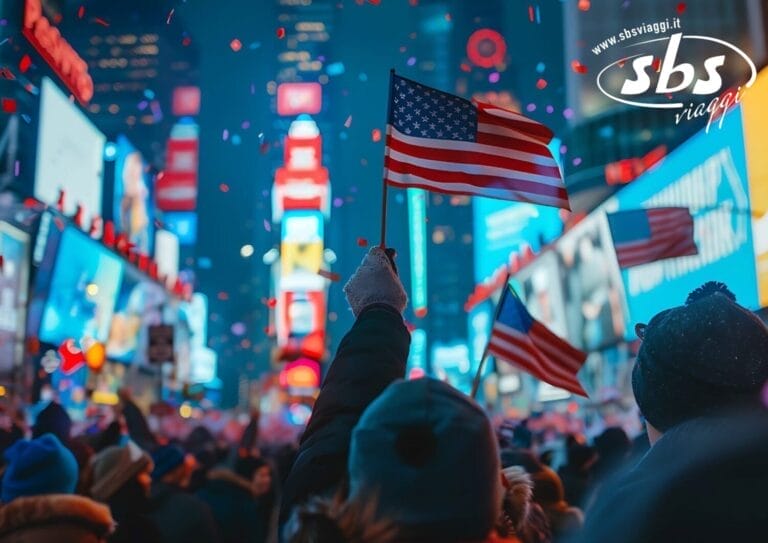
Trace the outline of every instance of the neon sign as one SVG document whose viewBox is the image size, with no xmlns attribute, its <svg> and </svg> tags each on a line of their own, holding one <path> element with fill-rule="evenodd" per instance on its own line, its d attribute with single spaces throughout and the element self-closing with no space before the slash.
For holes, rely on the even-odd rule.
<svg viewBox="0 0 768 543">
<path fill-rule="evenodd" d="M 23 34 L 59 77 L 80 103 L 87 104 L 93 96 L 94 92 L 93 80 L 88 72 L 88 65 L 62 36 L 57 28 L 51 24 L 43 14 L 41 0 L 25 0 Z"/>
</svg>

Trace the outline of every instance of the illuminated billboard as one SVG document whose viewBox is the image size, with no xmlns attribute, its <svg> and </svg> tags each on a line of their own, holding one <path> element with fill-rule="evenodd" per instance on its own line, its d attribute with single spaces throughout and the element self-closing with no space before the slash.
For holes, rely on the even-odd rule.
<svg viewBox="0 0 768 543">
<path fill-rule="evenodd" d="M 278 86 L 277 91 L 277 106 L 278 114 L 282 116 L 289 116 L 301 114 L 316 114 L 320 112 L 322 108 L 322 88 L 320 84 L 315 82 L 308 83 L 283 83 Z"/>
<path fill-rule="evenodd" d="M 166 169 L 158 175 L 156 183 L 156 202 L 159 209 L 166 211 L 190 211 L 196 208 L 198 185 L 199 140 L 195 137 L 171 137 L 167 143 Z"/>
<path fill-rule="evenodd" d="M 427 244 L 426 221 L 426 193 L 423 189 L 407 188 L 410 243 L 411 285 L 411 301 L 414 312 L 417 317 L 424 317 L 427 312 Z"/>
<path fill-rule="evenodd" d="M 315 210 L 320 211 L 327 217 L 330 213 L 330 189 L 328 171 L 324 166 L 314 170 L 301 171 L 292 170 L 282 167 L 277 169 L 275 176 L 275 182 L 273 190 L 273 221 L 278 222 L 282 220 L 283 212 L 287 210 Z"/>
<path fill-rule="evenodd" d="M 41 84 L 38 141 L 34 194 L 39 200 L 55 206 L 59 199 L 60 191 L 64 191 L 64 214 L 74 215 L 79 204 L 83 209 L 83 224 L 88 225 L 92 216 L 102 216 L 102 190 L 105 137 L 76 105 L 71 102 L 52 80 L 44 77 Z"/>
<path fill-rule="evenodd" d="M 27 302 L 29 266 L 28 261 L 29 235 L 5 222 L 0 220 L 0 253 L 3 257 L 3 264 L 0 268 L 0 376 L 5 377 L 10 376 L 16 365 L 21 363 L 23 355 L 23 347 Z"/>
<path fill-rule="evenodd" d="M 525 243 L 538 253 L 542 245 L 556 238 L 562 231 L 562 222 L 558 209 L 523 203 L 512 203 L 486 198 L 473 198 L 474 224 L 475 280 L 478 284 L 491 277 L 498 268 L 508 263 L 511 254 L 517 253 Z"/>
<path fill-rule="evenodd" d="M 322 155 L 322 139 L 320 135 L 310 138 L 299 138 L 287 137 L 284 143 L 284 155 L 285 167 L 290 170 L 299 171 L 310 171 L 318 169 L 321 165 Z"/>
<path fill-rule="evenodd" d="M 758 76 L 755 84 L 743 97 L 742 106 L 747 164 L 751 205 L 759 298 L 759 304 L 763 307 L 768 306 L 768 155 L 765 151 L 765 131 L 768 124 L 768 69 L 764 69 Z"/>
<path fill-rule="evenodd" d="M 624 270 L 623 275 L 631 319 L 628 334 L 633 337 L 633 323 L 646 322 L 662 309 L 683 303 L 687 294 L 707 281 L 721 281 L 727 284 L 741 304 L 752 309 L 759 306 L 757 290 L 749 190 L 741 111 L 737 108 L 726 115 L 722 128 L 701 131 L 672 153 L 654 170 L 645 174 L 619 192 L 612 203 L 621 210 L 665 206 L 684 206 L 690 208 L 695 224 L 695 240 L 699 250 L 698 255 L 660 261 Z"/>
<path fill-rule="evenodd" d="M 118 232 L 126 234 L 129 240 L 135 247 L 137 251 L 143 254 L 150 254 L 153 246 L 154 216 L 154 205 L 152 197 L 152 177 L 148 172 L 148 167 L 142 155 L 130 142 L 125 136 L 121 135 L 117 137 L 116 148 L 113 211 L 113 221 Z"/>
</svg>

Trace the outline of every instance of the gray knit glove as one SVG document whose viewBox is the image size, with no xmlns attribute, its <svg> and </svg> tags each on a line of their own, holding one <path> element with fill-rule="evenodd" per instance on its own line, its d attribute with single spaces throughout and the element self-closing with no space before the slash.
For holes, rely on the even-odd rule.
<svg viewBox="0 0 768 543">
<path fill-rule="evenodd" d="M 407 301 L 407 296 L 402 284 L 388 255 L 379 247 L 373 247 L 363 259 L 360 265 L 344 287 L 344 293 L 356 318 L 368 306 L 378 303 L 389 305 L 401 313 L 404 311 Z"/>
</svg>

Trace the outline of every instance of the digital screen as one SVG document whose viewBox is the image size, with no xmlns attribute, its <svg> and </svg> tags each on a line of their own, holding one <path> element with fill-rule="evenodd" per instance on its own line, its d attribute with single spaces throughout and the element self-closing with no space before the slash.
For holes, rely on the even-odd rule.
<svg viewBox="0 0 768 543">
<path fill-rule="evenodd" d="M 605 213 L 594 213 L 580 222 L 557 242 L 556 251 L 559 259 L 557 272 L 561 278 L 560 288 L 555 287 L 548 289 L 554 304 L 564 312 L 565 324 L 564 329 L 555 321 L 548 323 L 556 333 L 563 334 L 576 347 L 586 351 L 603 350 L 623 341 L 627 320 L 626 299 Z M 541 290 L 548 288 L 542 283 L 536 289 L 540 301 L 544 295 Z M 562 298 L 562 302 L 554 302 L 558 289 Z"/>
<path fill-rule="evenodd" d="M 277 93 L 277 104 L 278 114 L 283 116 L 303 114 L 316 114 L 321 111 L 322 103 L 322 89 L 319 83 L 311 82 L 309 83 L 283 83 L 278 86 Z"/>
<path fill-rule="evenodd" d="M 309 211 L 292 211 L 285 213 L 282 223 L 281 264 L 281 273 L 282 279 L 281 288 L 291 290 L 316 290 L 322 287 L 322 279 L 317 273 L 323 263 L 323 218 L 321 212 Z"/>
<path fill-rule="evenodd" d="M 126 268 L 115 305 L 109 335 L 106 346 L 107 357 L 111 360 L 127 363 L 131 363 L 136 359 L 139 348 L 139 339 L 142 327 L 142 316 L 146 305 L 145 296 L 146 290 L 140 276 L 130 268 Z"/>
<path fill-rule="evenodd" d="M 106 249 L 83 233 L 73 228 L 65 228 L 60 241 L 47 299 L 43 310 L 39 333 L 40 340 L 57 345 L 69 338 L 78 340 L 87 336 L 103 343 L 108 337 L 115 303 L 123 272 L 123 264 L 120 258 Z"/>
<path fill-rule="evenodd" d="M 630 321 L 627 327 L 627 337 L 634 337 L 634 323 L 647 322 L 662 309 L 683 304 L 688 293 L 708 281 L 721 281 L 728 285 L 740 304 L 752 309 L 759 308 L 752 229 L 752 222 L 741 108 L 735 108 L 725 116 L 722 128 L 713 125 L 708 134 L 703 130 L 677 149 L 652 171 L 645 174 L 619 192 L 612 203 L 622 210 L 668 206 L 684 206 L 689 208 L 694 218 L 694 237 L 699 251 L 697 255 L 664 260 L 630 268 L 622 272 L 629 306 Z"/>
<path fill-rule="evenodd" d="M 509 262 L 510 254 L 518 251 L 525 242 L 536 252 L 562 233 L 562 221 L 558 209 L 523 203 L 512 203 L 486 198 L 473 198 L 474 214 L 475 281 L 479 283 L 491 277 L 499 267 Z"/>
<path fill-rule="evenodd" d="M 11 373 L 14 367 L 21 362 L 23 354 L 23 344 L 26 315 L 28 280 L 28 263 L 29 235 L 5 222 L 0 222 L 0 253 L 3 257 L 3 264 L 0 270 L 0 375 L 4 376 Z"/>
<path fill-rule="evenodd" d="M 154 230 L 154 218 L 152 194 L 152 177 L 142 155 L 130 142 L 125 136 L 120 135 L 117 139 L 116 146 L 114 191 L 113 214 L 114 222 L 117 232 L 126 234 L 130 242 L 134 244 L 138 252 L 149 255 L 152 251 Z"/>
<path fill-rule="evenodd" d="M 179 238 L 172 232 L 165 230 L 157 230 L 155 240 L 155 260 L 159 277 L 166 277 L 168 284 L 173 285 L 178 277 L 179 267 Z"/>
<path fill-rule="evenodd" d="M 89 224 L 93 215 L 102 215 L 103 154 L 106 138 L 49 78 L 43 78 L 41 88 L 38 143 L 34 195 L 42 201 L 52 205 L 57 204 L 60 189 L 65 191 L 64 214 L 73 215 L 78 204 L 82 204 L 84 211 L 83 216 L 84 224 Z"/>
<path fill-rule="evenodd" d="M 197 239 L 197 214 L 194 212 L 167 212 L 163 214 L 163 223 L 165 228 L 177 236 L 180 244 L 185 246 L 194 245 Z"/>
</svg>

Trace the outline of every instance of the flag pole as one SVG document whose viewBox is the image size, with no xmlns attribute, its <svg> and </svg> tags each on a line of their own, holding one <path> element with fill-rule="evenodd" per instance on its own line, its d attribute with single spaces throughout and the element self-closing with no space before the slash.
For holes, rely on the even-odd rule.
<svg viewBox="0 0 768 543">
<path fill-rule="evenodd" d="M 386 249 L 386 230 L 387 208 L 388 197 L 387 168 L 388 149 L 386 139 L 385 140 L 385 154 L 382 186 L 382 205 L 381 228 L 381 236 L 380 245 L 381 249 Z M 390 124 L 392 115 L 392 104 L 394 80 L 395 71 L 393 67 L 390 71 L 389 93 L 388 102 L 387 126 Z"/>
<path fill-rule="evenodd" d="M 481 358 L 478 369 L 474 378 L 470 395 L 471 399 L 475 399 L 479 388 L 484 367 L 488 354 L 490 343 L 490 338 L 489 338 Z M 496 308 L 494 317 L 491 323 L 495 323 L 498 318 L 506 297 L 510 289 L 508 284 L 510 278 L 510 274 L 508 271 L 504 283 L 504 290 Z"/>
</svg>

